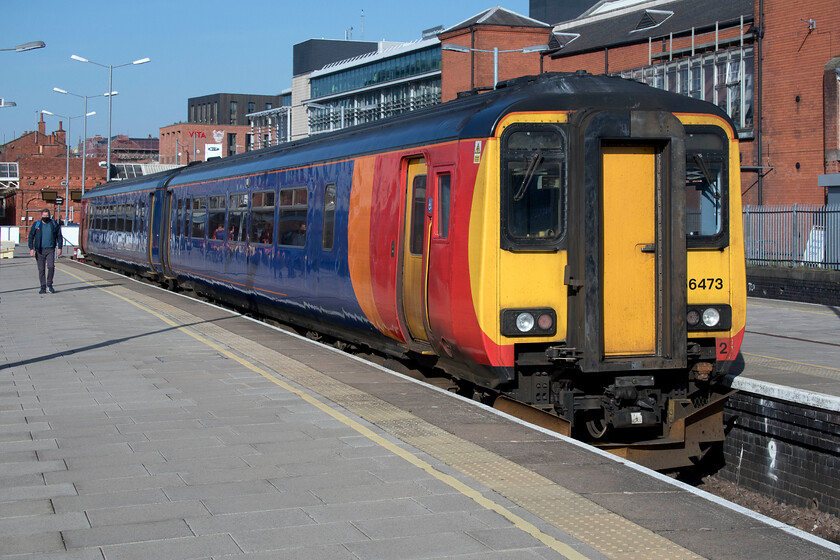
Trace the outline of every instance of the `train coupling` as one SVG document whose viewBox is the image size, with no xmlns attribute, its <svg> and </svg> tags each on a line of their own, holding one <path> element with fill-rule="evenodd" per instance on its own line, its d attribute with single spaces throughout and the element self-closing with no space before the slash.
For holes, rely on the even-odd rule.
<svg viewBox="0 0 840 560">
<path fill-rule="evenodd" d="M 575 348 L 560 346 L 551 346 L 546 349 L 545 354 L 548 360 L 554 362 L 575 362 L 581 360 L 582 353 Z"/>
</svg>

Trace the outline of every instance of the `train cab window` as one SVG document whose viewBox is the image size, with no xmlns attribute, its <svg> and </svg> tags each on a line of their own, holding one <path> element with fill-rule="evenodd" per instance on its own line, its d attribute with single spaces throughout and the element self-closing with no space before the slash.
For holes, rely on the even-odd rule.
<svg viewBox="0 0 840 560">
<path fill-rule="evenodd" d="M 209 201 L 208 230 L 211 239 L 220 240 L 227 240 L 227 231 L 225 228 L 225 218 L 226 198 L 223 194 L 218 196 L 210 196 Z"/>
<path fill-rule="evenodd" d="M 451 173 L 445 173 L 437 175 L 438 189 L 437 197 L 438 201 L 437 230 L 437 237 L 442 238 L 447 238 L 449 231 L 450 205 Z"/>
<path fill-rule="evenodd" d="M 322 248 L 330 251 L 333 247 L 334 239 L 336 204 L 336 188 L 335 184 L 330 184 L 325 187 L 323 217 Z"/>
<path fill-rule="evenodd" d="M 426 197 L 426 175 L 415 175 L 412 186 L 412 203 L 413 207 L 411 213 L 410 236 L 409 250 L 411 254 L 418 255 L 422 254 L 423 246 Z"/>
<path fill-rule="evenodd" d="M 308 191 L 306 187 L 298 187 L 287 189 L 280 189 L 279 196 L 278 235 L 280 244 L 288 246 L 305 246 L 307 225 L 306 221 L 308 206 Z"/>
<path fill-rule="evenodd" d="M 274 223 L 275 193 L 272 191 L 259 192 L 253 193 L 251 203 L 251 217 L 249 233 L 249 241 L 252 243 L 267 244 L 273 244 L 274 236 Z"/>
<path fill-rule="evenodd" d="M 230 241 L 237 242 L 242 242 L 246 240 L 246 232 L 248 204 L 248 193 L 241 193 L 239 194 L 233 194 L 229 195 L 229 229 L 228 233 Z"/>
<path fill-rule="evenodd" d="M 726 216 L 728 184 L 727 155 L 727 141 L 722 132 L 710 127 L 687 127 L 685 141 L 686 163 L 686 224 L 687 246 L 692 247 L 711 246 L 716 247 L 725 241 Z"/>
<path fill-rule="evenodd" d="M 203 197 L 198 197 L 193 199 L 191 237 L 201 239 L 205 238 L 207 213 L 207 199 Z"/>
<path fill-rule="evenodd" d="M 524 124 L 510 126 L 502 136 L 502 248 L 510 250 L 544 249 L 549 250 L 556 249 L 565 231 L 566 195 L 566 142 L 562 129 L 555 125 Z"/>
</svg>

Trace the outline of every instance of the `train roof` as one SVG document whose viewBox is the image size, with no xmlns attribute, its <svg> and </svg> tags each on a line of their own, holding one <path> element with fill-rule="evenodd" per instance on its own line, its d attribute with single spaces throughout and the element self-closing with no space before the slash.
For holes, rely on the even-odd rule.
<svg viewBox="0 0 840 560">
<path fill-rule="evenodd" d="M 550 73 L 518 78 L 500 83 L 496 90 L 485 93 L 469 95 L 424 109 L 330 133 L 319 134 L 305 139 L 212 161 L 200 163 L 152 175 L 106 184 L 90 190 L 86 197 L 194 183 L 346 159 L 358 156 L 443 142 L 492 136 L 499 121 L 509 113 L 527 111 L 574 111 L 586 108 L 631 108 L 645 110 L 716 114 L 730 123 L 728 116 L 714 104 L 650 87 L 624 78 L 579 73 Z"/>
</svg>

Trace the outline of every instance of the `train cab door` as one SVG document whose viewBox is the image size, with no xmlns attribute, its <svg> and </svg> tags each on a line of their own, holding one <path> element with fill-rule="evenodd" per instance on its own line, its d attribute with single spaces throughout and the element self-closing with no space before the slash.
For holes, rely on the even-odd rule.
<svg viewBox="0 0 840 560">
<path fill-rule="evenodd" d="M 426 275 L 424 255 L 427 247 L 428 237 L 426 204 L 427 198 L 427 166 L 423 156 L 407 160 L 405 171 L 405 206 L 402 257 L 402 306 L 403 316 L 410 335 L 415 341 L 428 341 L 426 330 Z"/>
<path fill-rule="evenodd" d="M 570 212 L 578 221 L 581 233 L 570 247 L 570 260 L 567 283 L 571 286 L 569 302 L 570 324 L 581 325 L 570 331 L 570 343 L 583 350 L 585 371 L 623 371 L 685 367 L 686 359 L 686 269 L 684 183 L 684 131 L 678 120 L 668 113 L 650 112 L 605 112 L 590 113 L 576 133 L 585 157 L 580 192 L 570 193 Z"/>
</svg>

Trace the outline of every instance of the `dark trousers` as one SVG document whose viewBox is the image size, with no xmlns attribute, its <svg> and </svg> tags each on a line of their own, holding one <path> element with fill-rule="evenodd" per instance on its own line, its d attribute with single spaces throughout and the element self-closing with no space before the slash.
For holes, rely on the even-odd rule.
<svg viewBox="0 0 840 560">
<path fill-rule="evenodd" d="M 52 287 L 55 268 L 55 248 L 50 248 L 35 252 L 41 288 Z"/>
</svg>

